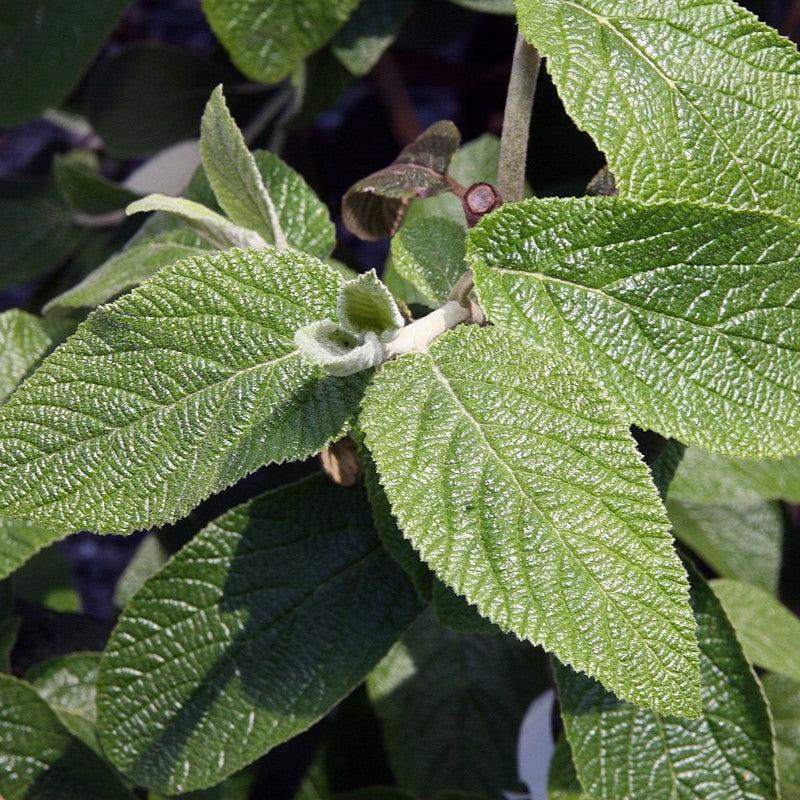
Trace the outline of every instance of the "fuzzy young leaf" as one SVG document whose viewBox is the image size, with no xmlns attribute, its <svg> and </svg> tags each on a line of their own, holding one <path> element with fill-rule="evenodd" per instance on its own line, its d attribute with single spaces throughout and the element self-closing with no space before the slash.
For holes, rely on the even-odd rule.
<svg viewBox="0 0 800 800">
<path fill-rule="evenodd" d="M 383 53 L 391 44 L 415 4 L 416 0 L 363 0 L 352 16 L 331 42 L 331 48 L 336 57 L 344 64 L 351 73 L 361 76 L 367 74 L 378 61 Z"/>
<path fill-rule="evenodd" d="M 210 24 L 236 65 L 251 79 L 263 83 L 274 83 L 291 74 L 306 57 L 323 46 L 347 20 L 359 4 L 359 0 L 203 0 L 203 7 Z"/>
<path fill-rule="evenodd" d="M 299 352 L 308 362 L 324 369 L 327 374 L 342 377 L 358 373 L 380 364 L 384 357 L 383 346 L 375 333 L 367 333 L 361 341 L 354 335 L 341 329 L 333 320 L 326 319 L 314 322 L 299 329 L 295 334 L 294 340 Z"/>
<path fill-rule="evenodd" d="M 478 11 L 498 14 L 511 15 L 515 14 L 514 0 L 450 0 L 457 4 L 473 10 Z"/>
<path fill-rule="evenodd" d="M 592 370 L 596 378 L 638 426 L 729 455 L 773 458 L 800 452 L 800 274 L 794 267 L 800 242 L 800 227 L 765 214 L 683 203 L 647 205 L 618 198 L 530 200 L 500 208 L 471 233 L 468 252 L 481 302 L 493 323 L 524 333 L 550 347 L 560 347 Z"/>
<path fill-rule="evenodd" d="M 340 436 L 360 397 L 365 378 L 332 379 L 300 357 L 294 342 L 295 330 L 315 320 L 334 317 L 341 280 L 337 272 L 312 257 L 293 251 L 279 252 L 270 247 L 259 251 L 237 250 L 179 261 L 115 303 L 96 310 L 14 395 L 0 413 L 0 512 L 67 530 L 132 531 L 175 520 L 206 498 L 268 462 L 306 458 Z"/>
<path fill-rule="evenodd" d="M 780 789 L 780 797 L 786 800 L 800 796 L 800 683 L 780 675 L 768 674 L 762 678 L 762 683 L 770 708 L 775 731 L 776 756 Z"/>
<path fill-rule="evenodd" d="M 745 580 L 773 594 L 777 591 L 782 556 L 783 514 L 778 504 L 766 502 L 718 504 L 698 503 L 669 496 L 666 504 L 674 535 L 694 551 L 722 577 Z"/>
<path fill-rule="evenodd" d="M 790 611 L 771 595 L 759 588 L 745 582 L 727 579 L 712 580 L 711 585 L 723 606 L 738 635 L 748 659 L 755 665 L 800 681 L 800 620 Z"/>
<path fill-rule="evenodd" d="M 702 681 L 703 715 L 695 721 L 667 717 L 620 701 L 596 682 L 554 662 L 562 715 L 581 785 L 592 800 L 671 800 L 695 798 L 706 800 L 776 800 L 776 778 L 769 712 L 757 680 L 744 656 L 733 629 L 710 588 L 695 569 L 690 567 L 691 601 L 698 624 Z"/>
<path fill-rule="evenodd" d="M 123 614 L 104 657 L 97 691 L 101 739 L 106 752 L 124 773 L 160 791 L 172 793 L 212 785 L 280 743 L 306 729 L 361 682 L 420 611 L 416 594 L 402 572 L 383 551 L 372 527 L 370 509 L 363 489 L 343 489 L 318 476 L 262 496 L 219 517 L 141 588 Z"/>
<path fill-rule="evenodd" d="M 110 767 L 98 756 L 64 727 L 54 712 L 29 684 L 9 676 L 0 676 L 0 795 L 7 800 L 30 800 L 37 798 L 54 800 L 134 800 L 132 796 Z"/>
<path fill-rule="evenodd" d="M 570 116 L 591 136 L 606 155 L 623 196 L 648 200 L 686 199 L 753 209 L 770 209 L 795 220 L 800 212 L 800 150 L 797 146 L 800 130 L 799 57 L 796 46 L 731 0 L 688 2 L 681 0 L 517 0 L 520 27 L 524 34 L 547 58 L 548 67 Z"/>
<path fill-rule="evenodd" d="M 412 285 L 426 303 L 433 308 L 443 305 L 448 299 L 452 288 L 465 270 L 466 241 L 464 227 L 446 218 L 430 217 L 407 222 L 392 240 L 391 248 L 392 268 L 395 272 Z"/>
<path fill-rule="evenodd" d="M 237 225 L 209 208 L 190 200 L 155 194 L 130 204 L 127 209 L 128 215 L 158 211 L 174 215 L 189 225 L 211 244 L 220 249 L 227 249 L 233 247 L 251 247 L 260 248 L 266 245 L 265 240 L 256 232 Z"/>
<path fill-rule="evenodd" d="M 200 146 L 202 162 L 209 181 L 220 206 L 234 223 L 258 232 L 265 240 L 284 250 L 287 245 L 286 238 L 280 225 L 275 205 L 265 186 L 254 157 L 249 151 L 242 134 L 228 109 L 221 85 L 212 94 L 202 118 Z"/>
<path fill-rule="evenodd" d="M 667 518 L 649 474 L 616 407 L 571 363 L 533 349 L 496 328 L 459 327 L 438 339 L 426 353 L 408 355 L 383 366 L 365 395 L 360 423 L 398 522 L 423 558 L 442 579 L 499 626 L 557 653 L 559 657 L 594 675 L 620 695 L 670 713 L 691 716 L 699 712 L 697 652 L 685 574 L 672 545 Z"/>
<path fill-rule="evenodd" d="M 383 726 L 391 764 L 399 785 L 424 797 L 444 789 L 491 793 L 492 797 L 516 785 L 516 742 L 520 724 L 532 700 L 547 686 L 547 665 L 541 651 L 508 635 L 492 637 L 456 633 L 439 625 L 430 612 L 419 619 L 368 678 L 368 692 Z"/>
<path fill-rule="evenodd" d="M 343 284 L 339 296 L 337 309 L 339 322 L 344 331 L 356 336 L 367 333 L 376 334 L 381 341 L 390 341 L 404 324 L 404 319 L 390 292 L 380 280 L 373 269 Z"/>
<path fill-rule="evenodd" d="M 432 196 L 448 191 L 450 187 L 446 177 L 451 159 L 460 142 L 460 133 L 451 121 L 439 121 L 429 128 L 403 150 L 391 165 L 354 184 L 345 195 L 342 202 L 343 219 L 346 226 L 363 240 L 375 240 L 391 237 L 400 227 L 412 198 Z"/>
<path fill-rule="evenodd" d="M 705 451 L 699 448 L 690 448 L 675 477 L 669 492 L 676 498 L 701 503 L 721 504 L 726 503 L 752 504 L 762 500 L 783 500 L 794 503 L 800 503 L 800 458 L 790 458 L 760 461 L 730 458 Z"/>
<path fill-rule="evenodd" d="M 96 752 L 100 753 L 96 730 L 96 710 L 95 706 L 96 686 L 101 654 L 92 652 L 81 652 L 59 657 L 39 663 L 26 673 L 25 678 L 56 714 L 67 730 L 90 747 Z"/>
</svg>

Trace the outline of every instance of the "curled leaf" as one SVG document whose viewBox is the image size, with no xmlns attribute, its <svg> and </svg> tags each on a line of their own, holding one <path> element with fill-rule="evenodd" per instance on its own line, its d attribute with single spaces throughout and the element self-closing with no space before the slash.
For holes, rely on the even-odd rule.
<svg viewBox="0 0 800 800">
<path fill-rule="evenodd" d="M 401 152 L 392 164 L 354 184 L 344 196 L 342 210 L 344 222 L 348 229 L 364 240 L 376 240 L 391 237 L 400 227 L 411 199 L 415 197 L 429 197 L 447 191 L 450 187 L 447 176 L 450 160 L 460 144 L 460 133 L 451 121 L 439 121 L 429 128 Z"/>
<path fill-rule="evenodd" d="M 404 319 L 388 288 L 378 279 L 376 272 L 372 270 L 343 284 L 340 290 L 337 310 L 340 324 L 343 330 L 357 336 L 370 332 L 376 334 L 384 342 L 393 339 L 404 324 Z"/>
<path fill-rule="evenodd" d="M 381 363 L 384 358 L 383 347 L 377 335 L 372 332 L 368 332 L 359 337 L 342 330 L 334 320 L 324 319 L 298 329 L 295 335 L 295 343 L 300 353 L 313 363 L 323 367 L 328 374 L 341 377 L 357 373 Z"/>
</svg>

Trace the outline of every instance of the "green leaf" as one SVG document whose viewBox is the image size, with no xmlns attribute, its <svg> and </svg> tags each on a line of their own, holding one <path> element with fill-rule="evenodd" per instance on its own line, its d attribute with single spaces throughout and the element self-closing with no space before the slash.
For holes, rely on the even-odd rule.
<svg viewBox="0 0 800 800">
<path fill-rule="evenodd" d="M 547 58 L 548 67 L 570 116 L 590 135 L 605 154 L 623 195 L 646 200 L 686 199 L 753 209 L 769 209 L 795 220 L 800 212 L 800 153 L 797 144 L 800 128 L 795 111 L 800 60 L 795 45 L 731 0 L 689 3 L 679 0 L 518 0 L 519 25 L 523 33 Z"/>
<path fill-rule="evenodd" d="M 283 249 L 287 246 L 286 238 L 280 224 L 274 202 L 265 186 L 254 157 L 249 151 L 242 134 L 228 109 L 221 85 L 211 95 L 202 118 L 200 147 L 201 157 L 206 174 L 219 204 L 232 221 L 251 230 L 257 231 L 267 241 Z"/>
<path fill-rule="evenodd" d="M 770 718 L 761 689 L 714 594 L 696 570 L 690 566 L 691 601 L 699 628 L 703 713 L 697 721 L 668 717 L 621 701 L 590 679 L 554 662 L 562 715 L 581 785 L 592 800 L 673 800 L 677 798 L 701 798 L 705 800 L 776 800 L 776 782 Z"/>
<path fill-rule="evenodd" d="M 281 227 L 290 246 L 325 260 L 333 252 L 336 242 L 336 230 L 326 206 L 317 196 L 301 175 L 290 167 L 276 155 L 267 151 L 254 151 L 253 156 L 268 192 L 274 203 Z"/>
<path fill-rule="evenodd" d="M 88 747 L 69 733 L 46 703 L 29 684 L 9 676 L 0 676 L 0 794 L 7 800 L 114 800 L 134 800 L 132 796 L 112 770 Z"/>
<path fill-rule="evenodd" d="M 364 444 L 362 432 L 356 428 L 354 432 L 358 447 L 358 456 L 364 472 L 364 482 L 373 514 L 374 524 L 382 544 L 386 551 L 404 570 L 423 599 L 431 600 L 433 574 L 400 529 L 379 479 L 373 458 L 368 448 Z"/>
<path fill-rule="evenodd" d="M 762 685 L 769 703 L 774 727 L 777 764 L 780 789 L 780 797 L 786 800 L 800 796 L 800 684 L 781 675 L 769 674 L 762 678 Z"/>
<path fill-rule="evenodd" d="M 43 313 L 52 317 L 76 315 L 87 312 L 99 305 L 115 298 L 138 285 L 164 267 L 180 259 L 205 255 L 201 248 L 176 242 L 146 241 L 140 244 L 132 244 L 121 252 L 106 261 L 98 268 L 85 277 L 81 282 L 52 300 L 43 308 Z"/>
<path fill-rule="evenodd" d="M 54 342 L 53 331 L 44 321 L 20 309 L 13 309 L 0 314 L 0 403 L 4 402 L 13 390 L 51 348 Z"/>
<path fill-rule="evenodd" d="M 8 179 L 0 181 L 0 217 L 3 221 L 3 234 L 0 238 L 0 288 L 11 286 L 45 275 L 61 265 L 87 238 L 89 232 L 74 225 L 72 214 L 62 202 L 58 193 L 51 184 L 31 179 Z"/>
<path fill-rule="evenodd" d="M 210 24 L 236 65 L 251 79 L 264 83 L 273 83 L 291 74 L 307 56 L 321 48 L 347 20 L 356 8 L 360 0 L 203 0 L 203 7 Z"/>
<path fill-rule="evenodd" d="M 362 0 L 349 20 L 339 31 L 332 40 L 331 47 L 334 54 L 354 75 L 366 75 L 378 61 L 384 52 L 392 43 L 415 4 L 416 0 Z"/>
<path fill-rule="evenodd" d="M 516 13 L 514 4 L 514 0 L 450 0 L 458 5 L 477 11 L 492 13 L 496 14 L 513 15 Z"/>
<path fill-rule="evenodd" d="M 721 576 L 747 581 L 773 594 L 777 591 L 782 556 L 783 514 L 778 504 L 760 501 L 746 504 L 706 504 L 669 497 L 666 504 L 674 535 L 694 551 Z"/>
<path fill-rule="evenodd" d="M 747 658 L 755 665 L 800 681 L 800 620 L 771 595 L 759 588 L 745 582 L 726 579 L 711 580 L 711 586 L 721 602 L 738 635 Z"/>
<path fill-rule="evenodd" d="M 365 395 L 360 422 L 387 495 L 402 529 L 438 576 L 502 628 L 537 643 L 598 678 L 622 696 L 673 714 L 698 714 L 698 678 L 696 645 L 684 571 L 672 547 L 666 515 L 619 411 L 572 363 L 533 349 L 496 328 L 460 327 L 436 340 L 427 353 L 411 354 L 383 366 Z"/>
<path fill-rule="evenodd" d="M 169 553 L 161 543 L 157 535 L 149 534 L 142 540 L 132 558 L 120 577 L 115 588 L 114 603 L 119 608 L 124 608 L 143 584 L 159 570 L 168 561 Z"/>
<path fill-rule="evenodd" d="M 87 111 L 90 122 L 111 153 L 120 158 L 138 158 L 156 153 L 177 142 L 198 138 L 200 120 L 208 97 L 213 88 L 236 73 L 185 49 L 168 48 L 151 44 L 134 44 L 119 51 L 100 64 L 94 73 L 87 99 Z"/>
<path fill-rule="evenodd" d="M 469 634 L 496 635 L 504 633 L 499 627 L 480 614 L 476 607 L 439 580 L 435 580 L 432 595 L 437 618 L 441 625 L 456 631 Z"/>
<path fill-rule="evenodd" d="M 592 370 L 596 379 L 640 427 L 730 455 L 770 458 L 799 452 L 800 441 L 800 339 L 796 334 L 798 271 L 792 268 L 800 241 L 800 227 L 765 214 L 683 203 L 643 204 L 617 198 L 529 200 L 505 206 L 484 220 L 469 236 L 468 261 L 472 266 L 481 303 L 493 323 L 521 332 L 551 347 L 560 347 Z"/>
<path fill-rule="evenodd" d="M 671 494 L 681 499 L 702 503 L 754 503 L 760 500 L 783 500 L 794 503 L 800 503 L 800 458 L 759 461 L 731 458 L 690 447 L 670 489 Z"/>
<path fill-rule="evenodd" d="M 142 587 L 123 614 L 106 651 L 101 671 L 98 701 L 101 737 L 105 752 L 127 775 L 158 790 L 172 793 L 211 785 L 308 727 L 359 684 L 418 613 L 416 594 L 401 571 L 385 554 L 372 528 L 370 509 L 363 490 L 341 488 L 318 476 L 262 496 L 227 513 L 209 526 Z"/>
<path fill-rule="evenodd" d="M 128 205 L 127 210 L 128 215 L 158 211 L 174 215 L 189 225 L 210 243 L 219 249 L 225 250 L 231 247 L 246 247 L 263 248 L 267 243 L 257 232 L 237 225 L 203 205 L 190 200 L 154 194 Z"/>
<path fill-rule="evenodd" d="M 53 168 L 56 185 L 65 203 L 74 210 L 89 214 L 103 214 L 111 211 L 123 209 L 138 198 L 137 194 L 128 190 L 123 186 L 106 178 L 84 160 L 78 150 L 72 153 L 54 157 Z"/>
<path fill-rule="evenodd" d="M 433 308 L 443 305 L 448 299 L 452 288 L 465 270 L 466 239 L 463 226 L 443 217 L 423 217 L 404 224 L 392 240 L 391 253 L 393 270 L 414 287 L 426 304 Z"/>
<path fill-rule="evenodd" d="M 337 309 L 338 319 L 342 329 L 356 336 L 366 333 L 374 333 L 383 341 L 390 341 L 404 325 L 404 319 L 395 301 L 389 291 L 377 276 L 375 270 L 370 270 L 343 284 L 339 295 Z"/>
<path fill-rule="evenodd" d="M 338 273 L 312 257 L 293 251 L 280 253 L 270 246 L 260 251 L 237 250 L 177 262 L 113 304 L 101 307 L 21 386 L 0 413 L 0 511 L 63 530 L 96 530 L 120 533 L 162 524 L 179 518 L 205 498 L 271 461 L 306 458 L 340 437 L 361 396 L 365 376 L 333 380 L 299 356 L 293 338 L 296 330 L 314 320 L 333 317 L 341 280 Z"/>
<path fill-rule="evenodd" d="M 370 676 L 367 685 L 370 697 L 382 722 L 391 764 L 399 786 L 427 797 L 442 789 L 491 792 L 492 796 L 500 796 L 500 790 L 517 786 L 516 744 L 519 727 L 531 701 L 547 684 L 547 668 L 542 652 L 507 635 L 492 637 L 456 633 L 438 625 L 430 613 L 420 618 Z"/>
<path fill-rule="evenodd" d="M 402 223 L 411 200 L 415 197 L 427 197 L 449 191 L 447 176 L 450 161 L 460 142 L 460 133 L 452 122 L 440 121 L 431 126 L 401 152 L 392 164 L 354 184 L 344 196 L 342 203 L 343 220 L 348 229 L 364 240 L 377 240 L 392 237 Z"/>
<path fill-rule="evenodd" d="M 95 706 L 96 686 L 101 654 L 90 652 L 82 652 L 54 658 L 40 663 L 27 671 L 25 678 L 48 704 L 68 731 L 89 746 L 96 752 L 100 752 L 96 732 L 96 711 Z"/>
<path fill-rule="evenodd" d="M 548 787 L 549 800 L 586 800 L 586 797 L 578 780 L 569 743 L 563 733 L 557 740 L 555 749 L 550 765 Z"/>
<path fill-rule="evenodd" d="M 461 147 L 453 156 L 448 173 L 464 187 L 480 182 L 497 183 L 500 146 L 499 138 L 490 134 L 485 134 Z M 445 193 L 431 197 L 413 198 L 406 214 L 404 225 L 410 225 L 418 219 L 425 217 L 446 217 L 466 230 L 466 222 L 462 202 L 453 193 Z"/>
<path fill-rule="evenodd" d="M 0 128 L 30 122 L 48 107 L 60 105 L 75 87 L 114 27 L 130 0 L 97 0 L 91 3 L 77 4 L 68 0 L 4 0 L 0 18 Z"/>
<path fill-rule="evenodd" d="M 28 601 L 59 612 L 79 612 L 81 608 L 81 599 L 73 584 L 70 566 L 60 549 L 53 543 L 62 537 L 58 532 L 50 532 L 40 537 L 33 531 L 31 547 L 49 545 L 35 554 L 23 564 L 15 562 L 14 567 L 20 566 L 11 577 L 11 582 L 15 595 Z M 25 534 L 30 532 L 23 529 L 17 533 Z M 11 551 L 12 557 L 15 551 L 12 547 Z"/>
</svg>

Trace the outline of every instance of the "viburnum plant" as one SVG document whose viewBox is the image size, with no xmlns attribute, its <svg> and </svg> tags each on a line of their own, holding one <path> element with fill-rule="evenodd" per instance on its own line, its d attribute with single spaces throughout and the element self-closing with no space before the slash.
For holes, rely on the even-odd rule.
<svg viewBox="0 0 800 800">
<path fill-rule="evenodd" d="M 266 464 L 321 457 L 326 470 L 227 510 L 142 583 L 122 612 L 104 654 L 81 653 L 0 683 L 0 790 L 6 798 L 121 798 L 140 788 L 168 795 L 214 786 L 314 724 L 363 683 L 381 722 L 398 788 L 366 791 L 360 797 L 432 797 L 449 790 L 495 796 L 516 786 L 514 732 L 530 702 L 555 678 L 562 728 L 550 769 L 550 797 L 562 800 L 789 800 L 800 796 L 800 623 L 775 597 L 780 566 L 780 519 L 772 501 L 798 495 L 800 406 L 800 59 L 795 46 L 729 0 L 517 0 L 518 36 L 501 143 L 486 139 L 463 146 L 452 122 L 435 123 L 385 168 L 355 184 L 342 199 L 345 224 L 363 239 L 393 238 L 385 282 L 330 261 L 336 237 L 326 209 L 300 177 L 271 152 L 250 153 L 218 87 L 202 119 L 201 168 L 186 198 L 152 195 L 131 203 L 128 213 L 157 212 L 127 249 L 46 307 L 44 319 L 14 311 L 2 315 L 3 404 L 0 414 L 0 567 L 7 577 L 46 544 L 75 531 L 123 534 L 167 525 Z M 291 25 L 295 3 L 206 1 L 209 19 L 241 68 L 263 81 L 278 78 L 281 58 L 301 57 L 330 38 L 356 8 L 357 2 L 310 3 L 306 42 Z M 569 114 L 595 141 L 609 163 L 582 198 L 524 198 L 528 133 L 541 53 Z M 298 797 L 333 797 L 320 755 Z M 260 42 L 265 18 L 288 31 L 269 52 Z M 71 311 L 98 306 L 63 342 Z M 702 575 L 673 533 L 706 563 Z"/>
</svg>

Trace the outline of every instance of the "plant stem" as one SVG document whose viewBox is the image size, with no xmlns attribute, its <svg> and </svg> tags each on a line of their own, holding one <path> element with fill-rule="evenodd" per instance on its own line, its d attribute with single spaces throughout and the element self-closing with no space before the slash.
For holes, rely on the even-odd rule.
<svg viewBox="0 0 800 800">
<path fill-rule="evenodd" d="M 537 50 L 525 40 L 521 33 L 518 32 L 505 107 L 501 144 L 498 184 L 500 193 L 505 202 L 515 202 L 523 199 L 529 135 L 534 98 L 541 60 Z"/>
<path fill-rule="evenodd" d="M 384 351 L 386 359 L 392 358 L 411 352 L 424 352 L 432 342 L 448 330 L 471 319 L 472 311 L 470 307 L 464 305 L 458 300 L 450 300 L 445 305 L 403 328 L 395 339 L 385 345 Z"/>
</svg>

